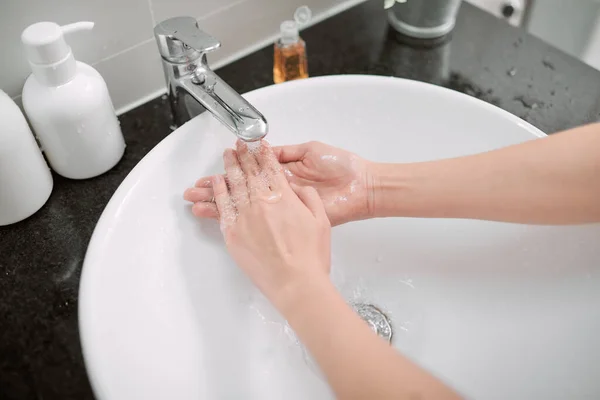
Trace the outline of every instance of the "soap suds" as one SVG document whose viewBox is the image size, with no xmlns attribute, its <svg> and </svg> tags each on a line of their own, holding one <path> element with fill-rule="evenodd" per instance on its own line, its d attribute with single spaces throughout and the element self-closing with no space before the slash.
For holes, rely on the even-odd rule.
<svg viewBox="0 0 600 400">
<path fill-rule="evenodd" d="M 252 142 L 245 142 L 245 144 L 247 147 L 250 154 L 256 155 L 259 151 L 262 146 L 262 145 L 261 141 L 256 141 Z"/>
<path fill-rule="evenodd" d="M 224 205 L 220 211 L 219 215 L 220 219 L 220 228 L 222 233 L 225 234 L 228 229 L 235 224 L 237 220 L 238 212 L 231 199 L 228 199 L 224 204 Z M 227 237 L 224 235 L 225 239 Z"/>
<path fill-rule="evenodd" d="M 237 210 L 240 206 L 248 204 L 251 197 L 267 203 L 277 203 L 282 197 L 282 193 L 278 191 L 273 191 L 276 175 L 281 173 L 283 168 L 274 156 L 266 153 L 271 151 L 269 143 L 263 140 L 254 142 L 238 142 L 238 152 L 234 151 L 233 156 L 238 157 L 239 152 L 247 150 L 251 157 L 261 158 L 262 164 L 258 166 L 261 169 L 259 174 L 249 179 L 245 176 L 241 168 L 239 169 L 233 168 L 229 170 L 229 175 L 225 175 L 225 179 L 231 196 L 220 216 L 221 226 L 221 230 L 224 232 L 235 223 L 239 214 Z M 232 187 L 242 187 L 247 185 L 248 196 L 244 196 L 231 190 Z M 267 160 L 266 165 L 264 160 Z"/>
</svg>

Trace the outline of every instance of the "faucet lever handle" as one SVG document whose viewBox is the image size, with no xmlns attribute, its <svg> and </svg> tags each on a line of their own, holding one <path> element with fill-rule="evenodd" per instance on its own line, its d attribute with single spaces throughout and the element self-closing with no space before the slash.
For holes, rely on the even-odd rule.
<svg viewBox="0 0 600 400">
<path fill-rule="evenodd" d="M 180 59 L 189 59 L 190 48 L 200 53 L 204 53 L 215 50 L 221 46 L 220 42 L 215 38 L 201 30 L 198 26 L 197 20 L 192 17 L 175 17 L 163 21 L 157 24 L 154 29 L 155 38 L 156 38 L 161 55 L 169 61 L 176 61 Z"/>
</svg>

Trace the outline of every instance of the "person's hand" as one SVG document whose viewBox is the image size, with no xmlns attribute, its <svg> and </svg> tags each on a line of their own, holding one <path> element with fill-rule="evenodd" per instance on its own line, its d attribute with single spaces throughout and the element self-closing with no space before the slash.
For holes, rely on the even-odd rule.
<svg viewBox="0 0 600 400">
<path fill-rule="evenodd" d="M 238 142 L 237 151 L 227 149 L 224 154 L 226 176 L 218 175 L 200 181 L 202 187 L 188 189 L 183 197 L 194 202 L 199 188 L 201 194 L 214 196 L 214 202 L 201 201 L 193 206 L 194 215 L 203 216 L 218 215 L 227 248 L 237 264 L 277 308 L 282 307 L 291 294 L 301 288 L 304 283 L 320 279 L 328 279 L 330 264 L 330 225 L 322 202 L 314 188 L 296 186 L 288 182 L 271 148 L 264 142 L 256 152 L 249 152 L 246 144 Z"/>
<path fill-rule="evenodd" d="M 374 209 L 374 189 L 373 178 L 369 162 L 352 153 L 318 142 L 310 142 L 305 144 L 282 146 L 273 148 L 275 155 L 284 168 L 284 173 L 290 182 L 301 187 L 312 187 L 316 189 L 324 204 L 327 215 L 332 226 L 348 222 L 372 217 Z M 195 187 L 186 192 L 186 199 L 195 203 L 192 210 L 196 216 L 207 218 L 218 218 L 216 205 L 212 202 L 213 194 L 209 177 L 198 179 Z"/>
<path fill-rule="evenodd" d="M 341 149 L 318 142 L 309 142 L 304 144 L 275 147 L 273 149 L 279 161 L 282 165 L 289 181 L 301 187 L 314 187 L 323 201 L 329 219 L 332 226 L 339 225 L 350 221 L 364 219 L 372 217 L 374 204 L 373 185 L 373 178 L 369 167 L 370 163 L 354 154 Z"/>
</svg>

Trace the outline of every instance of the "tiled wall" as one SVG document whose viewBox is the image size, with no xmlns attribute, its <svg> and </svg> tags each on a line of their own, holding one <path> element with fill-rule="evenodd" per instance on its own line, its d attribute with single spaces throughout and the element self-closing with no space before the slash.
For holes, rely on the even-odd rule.
<svg viewBox="0 0 600 400">
<path fill-rule="evenodd" d="M 236 59 L 273 40 L 281 21 L 292 17 L 294 11 L 298 6 L 307 4 L 313 12 L 313 21 L 317 21 L 362 1 L 358 0 L 2 0 L 0 8 L 0 30 L 2 62 L 0 69 L 0 88 L 18 100 L 25 79 L 30 71 L 22 50 L 20 34 L 29 24 L 41 21 L 51 21 L 62 24 L 85 20 L 97 23 L 92 31 L 75 33 L 66 37 L 77 59 L 93 65 L 104 77 L 107 83 L 116 109 L 121 112 L 160 94 L 164 89 L 164 79 L 159 56 L 153 36 L 153 28 L 156 22 L 178 15 L 189 15 L 197 18 L 202 29 L 219 39 L 223 46 L 209 57 L 211 65 L 215 67 Z"/>
</svg>

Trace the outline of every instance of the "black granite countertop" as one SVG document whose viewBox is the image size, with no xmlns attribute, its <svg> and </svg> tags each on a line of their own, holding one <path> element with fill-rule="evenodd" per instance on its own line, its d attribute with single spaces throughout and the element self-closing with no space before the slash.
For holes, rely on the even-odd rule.
<svg viewBox="0 0 600 400">
<path fill-rule="evenodd" d="M 93 399 L 82 358 L 77 321 L 78 286 L 86 248 L 97 220 L 115 190 L 133 167 L 170 132 L 170 113 L 164 95 L 119 117 L 128 147 L 124 157 L 114 169 L 100 177 L 83 181 L 73 181 L 55 175 L 55 188 L 47 204 L 36 214 L 23 222 L 0 228 L 0 399 Z M 308 45 L 309 69 L 312 76 L 339 74 L 365 74 L 390 75 L 431 82 L 463 92 L 499 106 L 549 133 L 597 120 L 600 112 L 600 73 L 521 30 L 514 28 L 468 4 L 463 4 L 452 38 L 435 47 L 400 43 L 388 29 L 381 2 L 369 1 L 320 23 L 301 33 Z M 267 47 L 219 70 L 218 74 L 235 89 L 243 93 L 272 83 L 272 47 Z"/>
</svg>

